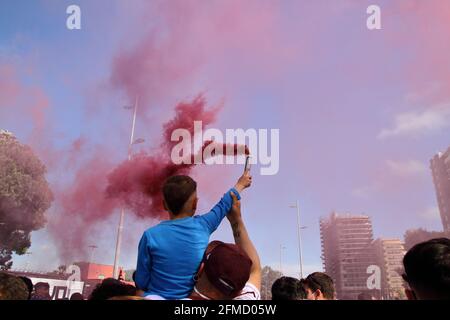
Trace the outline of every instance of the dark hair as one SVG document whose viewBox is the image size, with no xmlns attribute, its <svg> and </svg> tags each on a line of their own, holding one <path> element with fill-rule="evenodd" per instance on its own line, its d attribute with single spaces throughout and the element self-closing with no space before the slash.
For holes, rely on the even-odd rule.
<svg viewBox="0 0 450 320">
<path fill-rule="evenodd" d="M 373 300 L 374 296 L 370 293 L 365 291 L 360 293 L 359 293 L 357 297 L 358 300 Z"/>
<path fill-rule="evenodd" d="M 24 282 L 28 289 L 29 294 L 28 299 L 29 301 L 31 298 L 31 297 L 33 290 L 33 284 L 31 280 L 32 279 L 28 279 L 30 278 L 23 276 L 18 277 Z"/>
<path fill-rule="evenodd" d="M 273 283 L 271 290 L 272 296 L 272 300 L 299 300 L 306 299 L 306 293 L 302 285 L 300 280 L 290 277 L 286 277 L 282 276 Z"/>
<path fill-rule="evenodd" d="M 84 300 L 84 296 L 80 293 L 76 292 L 77 293 L 73 293 L 70 298 L 70 300 Z"/>
<path fill-rule="evenodd" d="M 26 285 L 23 280 L 18 277 L 4 273 L 0 273 L 0 300 L 28 300 L 29 293 Z"/>
<path fill-rule="evenodd" d="M 196 191 L 197 184 L 193 179 L 188 176 L 182 175 L 176 175 L 168 178 L 165 182 L 162 189 L 163 193 L 164 199 L 169 210 L 175 215 L 179 214 L 183 208 L 183 207 L 192 194 Z"/>
<path fill-rule="evenodd" d="M 417 244 L 408 251 L 404 257 L 403 262 L 405 273 L 403 276 L 404 280 L 410 284 L 413 289 L 436 298 L 450 298 L 450 239 L 446 238 L 437 238 Z"/>
<path fill-rule="evenodd" d="M 326 299 L 334 299 L 335 295 L 335 290 L 333 281 L 331 277 L 324 273 L 320 272 L 314 272 L 306 277 L 304 284 L 312 291 L 320 290 Z"/>
<path fill-rule="evenodd" d="M 107 278 L 101 283 L 97 285 L 90 295 L 89 300 L 107 300 L 113 297 L 122 296 L 132 296 L 136 295 L 136 288 L 131 285 L 126 284 L 120 281 L 113 278 Z"/>
<path fill-rule="evenodd" d="M 35 290 L 42 289 L 40 288 L 49 290 L 50 288 L 49 284 L 46 282 L 39 282 L 34 285 Z"/>
</svg>

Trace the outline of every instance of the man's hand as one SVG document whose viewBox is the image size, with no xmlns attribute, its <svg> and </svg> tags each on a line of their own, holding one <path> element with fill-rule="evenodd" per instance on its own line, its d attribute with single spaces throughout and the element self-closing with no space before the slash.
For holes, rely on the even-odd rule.
<svg viewBox="0 0 450 320">
<path fill-rule="evenodd" d="M 241 218 L 241 211 L 240 202 L 235 194 L 231 191 L 230 194 L 233 200 L 233 203 L 229 213 L 228 212 L 227 217 L 231 224 L 238 222 Z"/>
<path fill-rule="evenodd" d="M 240 193 L 245 189 L 251 186 L 252 181 L 252 177 L 249 170 L 246 170 L 242 176 L 239 179 L 234 188 Z"/>
</svg>

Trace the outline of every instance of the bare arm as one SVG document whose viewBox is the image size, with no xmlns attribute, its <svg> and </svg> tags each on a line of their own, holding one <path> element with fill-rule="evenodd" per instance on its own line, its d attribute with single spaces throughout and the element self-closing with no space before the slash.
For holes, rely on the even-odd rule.
<svg viewBox="0 0 450 320">
<path fill-rule="evenodd" d="M 231 210 L 227 217 L 230 223 L 233 233 L 234 238 L 236 245 L 240 246 L 247 254 L 251 260 L 252 264 L 249 281 L 251 283 L 259 290 L 261 290 L 261 265 L 258 253 L 251 240 L 250 239 L 241 215 L 240 202 L 235 195 L 231 193 L 233 200 L 233 205 Z"/>
<path fill-rule="evenodd" d="M 202 221 L 204 221 L 210 233 L 213 233 L 218 227 L 222 221 L 224 217 L 228 214 L 233 204 L 233 200 L 230 193 L 227 192 L 217 204 L 207 213 L 197 217 Z M 238 180 L 233 190 L 237 192 L 238 201 L 240 198 L 240 193 L 251 185 L 252 177 L 248 170 L 247 170 Z"/>
</svg>

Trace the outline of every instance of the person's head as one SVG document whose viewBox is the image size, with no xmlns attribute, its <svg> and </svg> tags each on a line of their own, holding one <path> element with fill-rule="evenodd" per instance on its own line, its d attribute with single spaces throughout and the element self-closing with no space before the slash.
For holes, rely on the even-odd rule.
<svg viewBox="0 0 450 320">
<path fill-rule="evenodd" d="M 370 293 L 366 291 L 359 293 L 357 297 L 358 300 L 375 300 L 375 297 Z"/>
<path fill-rule="evenodd" d="M 272 300 L 301 300 L 306 299 L 306 293 L 302 285 L 301 281 L 295 278 L 289 277 L 285 277 L 283 276 L 275 281 L 272 286 L 271 290 L 272 294 Z"/>
<path fill-rule="evenodd" d="M 320 272 L 314 272 L 306 277 L 302 282 L 306 292 L 307 300 L 331 300 L 335 299 L 335 290 L 333 281 L 331 277 L 324 273 Z"/>
<path fill-rule="evenodd" d="M 124 301 L 125 300 L 130 301 L 130 300 L 134 301 L 139 300 L 147 300 L 144 297 L 140 296 L 116 296 L 108 299 L 109 300 L 120 300 Z"/>
<path fill-rule="evenodd" d="M 23 276 L 18 277 L 24 282 L 27 287 L 29 293 L 28 300 L 30 300 L 33 292 L 33 287 L 34 287 L 32 282 L 30 278 Z"/>
<path fill-rule="evenodd" d="M 136 295 L 136 289 L 134 286 L 126 284 L 116 279 L 112 278 L 107 278 L 97 285 L 90 295 L 89 300 L 107 300 L 114 297 L 123 296 L 132 296 Z"/>
<path fill-rule="evenodd" d="M 245 286 L 249 278 L 252 265 L 252 261 L 245 252 L 239 246 L 218 241 L 213 241 L 208 246 L 205 252 L 204 258 L 197 274 L 197 280 L 196 287 L 199 292 L 212 300 L 227 300 L 235 298 Z"/>
<path fill-rule="evenodd" d="M 24 281 L 18 277 L 13 276 L 5 273 L 0 273 L 0 300 L 28 300 L 29 291 Z"/>
<path fill-rule="evenodd" d="M 444 238 L 437 238 L 417 244 L 408 251 L 403 259 L 404 271 L 403 278 L 410 287 L 404 290 L 409 300 L 417 299 L 421 300 L 430 299 L 450 299 L 450 239 Z"/>
<path fill-rule="evenodd" d="M 77 293 L 73 293 L 70 298 L 70 300 L 84 300 L 84 296 L 80 293 L 76 292 Z"/>
<path fill-rule="evenodd" d="M 39 296 L 49 295 L 49 293 L 50 287 L 48 283 L 44 282 L 39 282 L 35 284 L 34 287 L 35 294 Z"/>
<path fill-rule="evenodd" d="M 184 214 L 190 216 L 194 215 L 196 210 L 198 201 L 196 189 L 197 185 L 195 181 L 188 176 L 182 175 L 177 175 L 168 178 L 165 182 L 162 189 L 163 195 L 163 203 L 164 207 L 170 214 L 171 218 L 175 218 L 181 214 Z"/>
</svg>

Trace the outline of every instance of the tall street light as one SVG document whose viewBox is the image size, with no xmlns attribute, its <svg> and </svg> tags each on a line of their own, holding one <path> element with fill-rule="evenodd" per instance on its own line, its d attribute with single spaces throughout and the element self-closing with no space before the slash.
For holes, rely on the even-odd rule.
<svg viewBox="0 0 450 320">
<path fill-rule="evenodd" d="M 296 205 L 291 205 L 288 207 L 292 208 L 296 208 L 297 210 L 297 225 L 298 245 L 299 258 L 300 272 L 300 279 L 304 278 L 303 277 L 303 265 L 302 248 L 301 233 L 301 229 L 306 229 L 306 227 L 301 227 L 300 220 L 300 214 L 299 201 L 297 200 L 295 204 Z"/>
<path fill-rule="evenodd" d="M 118 268 L 122 238 L 122 234 L 124 221 L 125 209 L 122 207 L 120 215 L 119 224 L 117 234 L 114 263 L 113 268 L 113 277 L 117 279 L 119 272 Z M 135 140 L 134 135 L 136 119 L 137 110 L 138 106 L 138 98 L 136 97 L 134 106 L 125 106 L 124 109 L 134 109 L 133 114 L 130 141 L 128 147 L 128 155 L 127 159 L 131 161 L 132 151 L 132 146 L 135 144 L 143 143 L 144 139 L 139 138 Z"/>
</svg>

